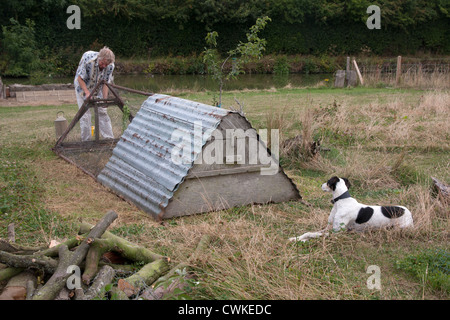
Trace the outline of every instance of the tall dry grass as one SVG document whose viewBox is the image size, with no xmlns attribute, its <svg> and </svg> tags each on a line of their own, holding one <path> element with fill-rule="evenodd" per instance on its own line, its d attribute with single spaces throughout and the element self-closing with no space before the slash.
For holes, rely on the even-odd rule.
<svg viewBox="0 0 450 320">
<path fill-rule="evenodd" d="M 199 255 L 193 265 L 198 271 L 199 281 L 205 285 L 200 293 L 204 298 L 229 299 L 265 299 L 269 300 L 302 299 L 313 299 L 322 295 L 326 298 L 333 298 L 334 293 L 327 291 L 330 281 L 318 278 L 317 274 L 321 275 L 331 270 L 335 270 L 335 266 L 325 266 L 331 259 L 328 244 L 317 250 L 302 249 L 286 241 L 285 234 L 275 231 L 283 218 L 290 219 L 284 212 L 280 212 L 275 206 L 252 206 L 248 212 L 232 216 L 224 212 L 215 213 L 210 222 L 197 224 L 195 230 L 190 225 L 183 222 L 171 229 L 167 235 L 161 241 L 167 241 L 166 245 L 173 246 L 178 245 L 181 241 L 186 241 L 191 249 L 196 245 L 192 239 L 198 240 L 200 234 L 211 234 L 215 239 L 208 250 Z M 353 296 L 352 291 L 347 284 L 345 289 L 340 289 L 342 296 Z M 311 218 L 302 217 L 303 223 L 310 223 Z M 181 257 L 189 255 L 189 250 L 177 256 Z"/>
<path fill-rule="evenodd" d="M 300 112 L 297 119 L 303 126 L 302 131 L 308 132 L 307 137 L 314 136 L 324 141 L 324 146 L 332 147 L 332 153 L 322 152 L 318 156 L 297 164 L 302 168 L 322 172 L 327 176 L 336 175 L 349 178 L 360 192 L 365 190 L 382 193 L 386 190 L 399 190 L 390 194 L 384 204 L 389 201 L 410 206 L 414 212 L 417 220 L 417 230 L 430 235 L 437 221 L 448 227 L 449 209 L 430 192 L 431 183 L 430 174 L 444 174 L 444 178 L 448 178 L 450 160 L 447 155 L 450 150 L 450 129 L 448 125 L 450 106 L 450 93 L 446 91 L 433 90 L 423 93 L 418 100 L 412 101 L 402 95 L 391 98 L 376 101 L 363 105 L 346 101 L 335 103 L 327 108 L 313 106 Z M 436 172 L 431 169 L 426 172 L 417 166 L 416 160 L 426 156 L 431 151 L 436 153 Z"/>
<path fill-rule="evenodd" d="M 436 72 L 427 73 L 423 72 L 419 69 L 415 69 L 413 70 L 407 70 L 400 78 L 399 83 L 397 83 L 396 74 L 394 73 L 387 74 L 367 73 L 362 74 L 364 81 L 364 86 L 369 87 L 383 87 L 387 86 L 407 88 L 413 88 L 433 90 L 445 90 L 450 88 L 450 73 Z"/>
<path fill-rule="evenodd" d="M 370 299 L 372 295 L 382 299 L 416 299 L 414 288 L 405 289 L 404 284 L 398 281 L 398 275 L 390 269 L 389 253 L 383 253 L 385 246 L 391 247 L 406 246 L 400 242 L 413 243 L 431 241 L 445 241 L 445 227 L 448 227 L 448 215 L 445 219 L 434 199 L 423 188 L 411 188 L 400 196 L 417 202 L 411 208 L 415 215 L 416 227 L 408 231 L 388 230 L 378 230 L 362 234 L 354 233 L 333 234 L 329 237 L 315 240 L 304 244 L 287 242 L 286 237 L 300 234 L 306 231 L 322 229 L 326 224 L 329 208 L 324 209 L 313 207 L 295 212 L 283 209 L 276 205 L 260 206 L 255 205 L 239 212 L 216 212 L 208 218 L 202 217 L 191 217 L 177 221 L 177 225 L 169 228 L 158 240 L 159 245 L 172 248 L 173 256 L 176 260 L 181 260 L 190 255 L 201 235 L 206 234 L 213 236 L 214 240 L 206 251 L 202 252 L 192 264 L 201 284 L 196 293 L 198 298 L 212 299 L 256 299 L 279 300 L 318 299 Z M 372 264 L 381 265 L 383 272 L 383 290 L 375 293 L 365 288 L 367 266 Z M 439 228 L 435 227 L 437 217 L 447 220 Z M 155 239 L 147 239 L 151 244 Z"/>
</svg>

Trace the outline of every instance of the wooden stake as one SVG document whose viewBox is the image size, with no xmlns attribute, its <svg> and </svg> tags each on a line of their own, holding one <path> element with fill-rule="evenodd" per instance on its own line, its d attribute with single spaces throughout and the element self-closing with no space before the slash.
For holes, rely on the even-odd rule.
<svg viewBox="0 0 450 320">
<path fill-rule="evenodd" d="M 401 75 L 401 60 L 402 60 L 401 56 L 399 56 L 397 57 L 397 61 L 396 78 L 396 85 L 398 85 L 400 81 Z"/>
<path fill-rule="evenodd" d="M 3 83 L 1 77 L 0 78 L 0 99 L 6 99 L 6 95 L 5 97 L 4 92 L 3 86 L 4 88 Z"/>
<path fill-rule="evenodd" d="M 361 74 L 355 59 L 353 59 L 353 64 L 356 70 L 358 76 L 362 86 L 363 84 L 364 86 L 364 82 Z"/>
<path fill-rule="evenodd" d="M 14 223 L 10 223 L 8 226 L 8 239 L 10 243 L 15 243 L 15 227 Z"/>
<path fill-rule="evenodd" d="M 347 57 L 346 66 L 346 70 L 345 77 L 346 83 L 344 83 L 348 85 L 350 74 L 349 76 L 350 70 L 350 57 Z"/>
</svg>

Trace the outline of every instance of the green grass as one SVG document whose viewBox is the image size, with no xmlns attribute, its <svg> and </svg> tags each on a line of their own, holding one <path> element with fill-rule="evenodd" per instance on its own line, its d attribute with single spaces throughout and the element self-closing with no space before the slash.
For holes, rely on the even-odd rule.
<svg viewBox="0 0 450 320">
<path fill-rule="evenodd" d="M 413 276 L 415 280 L 423 283 L 424 287 L 428 286 L 436 290 L 440 290 L 450 294 L 450 253 L 445 249 L 426 249 L 418 253 L 409 255 L 398 261 L 396 261 L 396 268 Z"/>
<path fill-rule="evenodd" d="M 30 244 L 40 243 L 53 237 L 59 237 L 64 235 L 71 230 L 69 222 L 62 219 L 57 213 L 46 210 L 42 201 L 45 191 L 41 186 L 39 181 L 33 169 L 22 161 L 18 160 L 8 161 L 3 156 L 0 160 L 0 184 L 1 188 L 0 199 L 0 219 L 2 228 L 0 228 L 0 238 L 7 238 L 7 229 L 4 227 L 14 222 L 17 235 L 27 235 L 19 237 L 18 242 Z"/>
</svg>

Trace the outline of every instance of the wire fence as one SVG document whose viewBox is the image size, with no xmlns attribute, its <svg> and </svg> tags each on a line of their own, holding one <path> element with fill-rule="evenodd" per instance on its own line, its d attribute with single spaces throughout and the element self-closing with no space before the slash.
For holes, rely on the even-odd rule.
<svg viewBox="0 0 450 320">
<path fill-rule="evenodd" d="M 435 73 L 440 73 L 445 74 L 450 73 L 450 63 L 406 63 L 401 65 L 402 74 L 415 73 L 422 73 L 426 74 Z M 396 74 L 397 70 L 397 63 L 382 63 L 375 65 L 359 65 L 359 67 L 361 74 Z"/>
<path fill-rule="evenodd" d="M 408 59 L 403 62 L 400 56 L 396 60 L 390 59 L 374 64 L 373 62 L 357 61 L 358 68 L 365 85 L 370 86 L 384 86 L 413 87 L 427 89 L 446 89 L 450 88 L 450 59 L 430 60 L 422 60 Z"/>
</svg>

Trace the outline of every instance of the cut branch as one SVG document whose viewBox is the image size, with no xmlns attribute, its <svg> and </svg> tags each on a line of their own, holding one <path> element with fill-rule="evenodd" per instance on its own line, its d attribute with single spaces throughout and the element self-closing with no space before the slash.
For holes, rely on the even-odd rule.
<svg viewBox="0 0 450 320">
<path fill-rule="evenodd" d="M 119 253 L 122 257 L 132 261 L 146 264 L 163 258 L 162 256 L 158 255 L 143 247 L 134 244 L 117 236 L 111 235 L 105 239 L 96 239 L 92 245 L 86 257 L 86 261 L 85 270 L 82 279 L 83 283 L 88 284 L 97 272 L 100 259 L 105 252 L 113 251 Z"/>
<path fill-rule="evenodd" d="M 0 281 L 2 281 L 7 280 L 16 275 L 20 273 L 24 270 L 24 268 L 20 268 L 8 267 L 7 268 L 1 269 L 0 272 Z"/>
<path fill-rule="evenodd" d="M 51 258 L 44 256 L 22 255 L 18 255 L 6 252 L 0 251 L 0 262 L 6 264 L 10 267 L 17 268 L 36 268 L 42 269 L 44 272 L 52 274 L 56 270 L 58 263 L 57 261 Z"/>
<path fill-rule="evenodd" d="M 34 285 L 37 281 L 36 277 L 33 272 L 29 271 L 25 271 L 11 278 L 8 282 L 5 288 L 0 296 L 0 300 L 25 300 L 27 296 L 28 281 L 32 281 Z"/>
<path fill-rule="evenodd" d="M 15 241 L 15 227 L 14 223 L 10 223 L 8 226 L 8 238 L 9 242 L 14 243 Z"/>
<path fill-rule="evenodd" d="M 118 288 L 124 292 L 128 297 L 138 294 L 140 290 L 156 281 L 161 275 L 167 272 L 170 268 L 167 259 L 161 259 L 145 265 L 141 270 L 129 277 L 124 279 L 120 279 L 118 283 Z"/>
<path fill-rule="evenodd" d="M 118 216 L 115 212 L 110 211 L 94 226 L 82 224 L 79 231 L 84 234 L 67 240 L 63 243 L 51 248 L 29 248 L 17 245 L 0 239 L 0 264 L 5 263 L 7 267 L 0 270 L 0 280 L 6 280 L 11 279 L 25 269 L 39 269 L 43 278 L 51 278 L 41 287 L 35 290 L 35 282 L 28 280 L 23 283 L 19 293 L 11 292 L 15 297 L 26 298 L 36 300 L 72 299 L 81 300 L 91 300 L 97 297 L 102 298 L 106 292 L 105 287 L 118 275 L 125 277 L 119 280 L 117 286 L 111 287 L 109 299 L 127 299 L 134 295 L 145 293 L 158 279 L 158 283 L 170 280 L 169 286 L 153 291 L 148 291 L 153 297 L 169 294 L 177 289 L 182 290 L 189 284 L 180 278 L 173 279 L 172 275 L 179 269 L 189 268 L 202 251 L 207 248 L 211 240 L 210 236 L 206 235 L 201 238 L 195 250 L 187 260 L 178 264 L 172 270 L 169 264 L 169 258 L 162 256 L 118 236 L 114 235 L 106 230 Z M 78 288 L 74 292 L 67 288 L 69 278 L 73 273 L 68 269 L 77 271 L 84 269 L 82 286 Z M 137 271 L 136 265 L 126 264 L 128 262 L 137 262 L 143 267 Z M 186 275 L 186 280 L 193 275 Z M 102 260 L 109 261 L 107 265 Z M 89 288 L 85 285 L 92 284 Z M 118 265 L 112 263 L 123 263 Z"/>
<path fill-rule="evenodd" d="M 96 239 L 90 248 L 86 256 L 85 269 L 82 278 L 83 283 L 87 285 L 91 282 L 92 278 L 97 274 L 98 266 L 101 256 L 109 249 L 98 242 L 101 239 Z"/>
<path fill-rule="evenodd" d="M 89 300 L 93 299 L 99 295 L 104 287 L 109 284 L 111 283 L 115 276 L 115 272 L 113 268 L 109 266 L 105 266 L 100 269 L 100 270 L 93 283 L 90 287 L 86 293 L 83 298 L 83 300 Z"/>
<path fill-rule="evenodd" d="M 87 232 L 86 234 L 79 236 L 74 237 L 67 240 L 62 243 L 50 248 L 41 249 L 33 254 L 37 256 L 39 255 L 51 257 L 55 257 L 58 256 L 58 252 L 59 248 L 63 245 L 65 245 L 70 249 L 74 248 L 75 247 L 80 244 L 81 241 L 87 237 Z"/>
<path fill-rule="evenodd" d="M 134 261 L 150 262 L 165 258 L 164 256 L 160 255 L 149 250 L 143 247 L 137 245 L 125 239 L 115 235 L 110 232 L 106 231 L 101 237 L 101 241 L 107 240 L 111 240 L 110 245 L 118 248 L 116 252 L 124 254 L 124 257 Z M 93 227 L 85 222 L 80 225 L 80 233 L 84 233 L 88 232 Z M 110 249 L 114 252 L 115 250 Z"/>
<path fill-rule="evenodd" d="M 24 246 L 1 239 L 0 240 L 0 251 L 9 252 L 7 253 L 24 254 L 32 254 L 36 252 L 37 251 L 45 249 L 47 247 L 32 247 Z"/>
<path fill-rule="evenodd" d="M 59 251 L 60 260 L 57 269 L 52 276 L 42 288 L 37 292 L 33 298 L 35 300 L 53 300 L 65 285 L 70 274 L 67 273 L 67 268 L 72 265 L 80 265 L 86 256 L 90 246 L 95 238 L 100 238 L 102 235 L 110 225 L 118 216 L 114 211 L 109 211 L 96 226 L 91 229 L 87 237 L 77 248 L 73 253 L 69 253 L 67 246 L 65 245 L 60 246 Z"/>
</svg>

